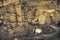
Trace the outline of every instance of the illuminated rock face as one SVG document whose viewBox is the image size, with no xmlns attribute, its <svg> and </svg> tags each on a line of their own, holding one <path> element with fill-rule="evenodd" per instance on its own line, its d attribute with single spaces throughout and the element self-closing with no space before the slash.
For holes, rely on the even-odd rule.
<svg viewBox="0 0 60 40">
<path fill-rule="evenodd" d="M 1 32 L 3 34 L 2 36 L 4 36 L 5 32 L 6 32 L 6 34 L 9 34 L 10 36 L 9 37 L 12 36 L 12 35 L 14 32 L 23 31 L 24 29 L 23 29 L 22 24 L 23 24 L 22 19 L 23 19 L 22 13 L 21 13 L 21 2 L 19 0 L 3 0 L 2 2 L 0 1 L 1 5 L 0 5 L 0 18 L 1 20 L 0 20 L 0 24 L 2 26 L 2 30 L 1 30 L 2 32 Z M 3 23 L 1 21 L 3 21 Z M 3 3 L 2 3 L 3 2 Z M 8 33 L 7 33 L 8 32 Z M 8 40 L 8 39 L 7 39 Z"/>
<path fill-rule="evenodd" d="M 59 21 L 60 18 L 59 17 L 60 14 L 58 13 L 58 11 L 57 11 L 57 4 L 54 1 L 51 1 L 51 0 L 48 1 L 41 1 L 41 2 L 32 2 L 31 1 L 26 3 L 28 3 L 28 7 L 26 7 L 27 13 L 29 15 L 27 17 L 28 17 L 28 21 L 29 21 L 36 24 L 38 22 L 39 24 L 43 25 L 47 23 L 47 24 L 50 24 L 53 23 L 51 21 L 53 21 L 56 22 Z M 35 21 L 38 20 L 37 22 Z M 31 9 L 29 10 L 29 9 Z M 29 13 L 29 14 L 28 13 Z M 34 18 L 34 19 L 33 18 Z M 52 18 L 52 19 L 51 19 Z M 31 20 L 31 21 L 30 20 Z"/>
<path fill-rule="evenodd" d="M 42 25 L 44 26 L 45 24 L 49 25 L 47 24 L 52 24 L 54 21 L 55 25 L 59 20 L 60 22 L 60 13 L 59 15 L 60 11 L 60 7 L 57 7 L 56 1 L 52 0 L 36 0 L 38 1 L 34 0 L 2 0 L 4 1 L 0 1 L 0 19 L 1 19 L 0 23 L 2 27 L 0 31 L 1 31 L 1 34 L 3 34 L 2 37 L 3 35 L 2 39 L 3 38 L 7 36 L 4 36 L 6 32 L 8 38 L 9 37 L 10 37 L 11 40 L 11 37 L 16 36 L 18 37 L 22 34 L 23 35 L 28 33 L 25 32 L 29 31 L 29 32 L 35 28 L 37 25 L 38 30 L 37 28 L 36 31 L 37 33 L 41 33 L 41 30 L 39 29 L 41 24 Z M 14 40 L 19 40 L 17 38 Z M 38 29 L 38 27 L 39 27 L 39 28 Z M 13 40 L 13 39 L 12 38 L 12 40 Z M 7 38 L 6 38 L 6 39 L 7 39 Z"/>
</svg>

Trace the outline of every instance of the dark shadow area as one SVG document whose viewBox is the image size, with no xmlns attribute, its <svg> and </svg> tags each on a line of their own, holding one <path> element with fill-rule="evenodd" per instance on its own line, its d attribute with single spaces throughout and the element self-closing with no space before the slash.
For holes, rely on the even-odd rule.
<svg viewBox="0 0 60 40">
<path fill-rule="evenodd" d="M 57 5 L 60 5 L 60 0 L 57 0 Z"/>
<path fill-rule="evenodd" d="M 60 21 L 58 21 L 57 26 L 60 27 Z"/>
<path fill-rule="evenodd" d="M 2 26 L 3 22 L 2 18 L 1 20 L 0 18 L 0 26 Z"/>
</svg>

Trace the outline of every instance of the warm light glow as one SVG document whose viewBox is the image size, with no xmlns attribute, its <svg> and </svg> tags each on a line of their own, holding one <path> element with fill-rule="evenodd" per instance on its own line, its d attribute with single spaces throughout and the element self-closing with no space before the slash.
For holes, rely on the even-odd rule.
<svg viewBox="0 0 60 40">
<path fill-rule="evenodd" d="M 38 28 L 34 31 L 37 33 L 41 33 L 42 31 L 42 30 Z"/>
</svg>

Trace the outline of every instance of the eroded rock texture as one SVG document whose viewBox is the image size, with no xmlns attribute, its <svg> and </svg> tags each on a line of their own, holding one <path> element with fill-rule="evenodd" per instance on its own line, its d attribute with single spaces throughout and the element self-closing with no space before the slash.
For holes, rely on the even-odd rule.
<svg viewBox="0 0 60 40">
<path fill-rule="evenodd" d="M 0 40 L 60 40 L 59 36 L 60 38 L 59 34 L 60 36 L 60 2 L 59 4 L 60 1 L 58 0 L 0 0 Z"/>
</svg>

